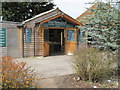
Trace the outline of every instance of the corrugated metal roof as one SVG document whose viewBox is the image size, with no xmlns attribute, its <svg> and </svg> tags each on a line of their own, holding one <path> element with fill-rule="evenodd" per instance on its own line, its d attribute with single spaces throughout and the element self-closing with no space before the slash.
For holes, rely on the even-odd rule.
<svg viewBox="0 0 120 90">
<path fill-rule="evenodd" d="M 50 10 L 37 15 L 33 17 L 22 22 L 16 22 L 8 21 L 4 21 L 0 22 L 1 23 L 6 23 L 17 24 L 18 27 L 20 27 L 29 22 L 30 22 L 30 23 L 31 26 L 35 24 L 50 18 L 56 16 L 60 14 L 63 15 L 64 18 L 64 15 L 70 18 L 75 22 L 73 23 L 78 23 L 76 24 L 80 23 L 78 22 L 74 19 L 60 10 L 61 9 L 56 8 L 51 10 Z M 33 22 L 31 23 L 30 21 L 31 21 Z"/>
<path fill-rule="evenodd" d="M 0 23 L 7 23 L 16 24 L 20 24 L 22 22 L 18 22 L 8 21 L 0 21 Z"/>
<path fill-rule="evenodd" d="M 21 26 L 25 24 L 29 24 L 28 23 L 32 25 L 35 24 L 39 23 L 40 22 L 44 21 L 50 18 L 61 14 L 63 17 L 64 18 L 69 17 L 67 18 L 72 19 L 70 20 L 74 22 L 72 23 L 79 24 L 77 23 L 81 24 L 74 19 L 60 10 L 59 8 L 55 8 L 57 9 L 53 9 L 43 13 L 37 15 L 32 18 L 29 19 L 22 22 L 23 23 L 18 26 Z M 32 23 L 30 23 L 28 22 L 32 21 Z M 66 20 L 67 20 L 67 19 L 66 18 Z"/>
<path fill-rule="evenodd" d="M 42 21 L 46 19 L 48 19 L 52 17 L 60 14 L 61 13 L 63 12 L 56 12 L 49 14 L 49 16 L 42 17 L 42 18 L 35 22 L 37 23 Z"/>
<path fill-rule="evenodd" d="M 37 15 L 32 18 L 26 20 L 22 22 L 22 24 L 26 24 L 25 23 L 37 18 L 46 14 L 55 10 L 57 9 L 53 9 L 48 11 L 47 11 Z"/>
</svg>

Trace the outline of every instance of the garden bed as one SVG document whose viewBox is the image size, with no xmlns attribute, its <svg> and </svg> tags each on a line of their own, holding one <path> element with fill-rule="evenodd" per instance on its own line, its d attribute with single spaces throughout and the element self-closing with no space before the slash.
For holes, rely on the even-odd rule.
<svg viewBox="0 0 120 90">
<path fill-rule="evenodd" d="M 86 81 L 78 80 L 79 78 L 74 74 L 68 74 L 70 75 L 66 75 L 55 77 L 53 79 L 56 84 L 57 87 L 60 88 L 118 88 L 118 81 L 116 80 L 106 80 L 99 82 L 94 83 Z"/>
</svg>

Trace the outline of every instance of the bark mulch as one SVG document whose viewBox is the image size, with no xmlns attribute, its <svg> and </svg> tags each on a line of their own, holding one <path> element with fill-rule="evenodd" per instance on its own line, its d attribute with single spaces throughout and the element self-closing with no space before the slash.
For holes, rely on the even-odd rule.
<svg viewBox="0 0 120 90">
<path fill-rule="evenodd" d="M 46 88 L 118 88 L 118 81 L 115 81 L 107 80 L 95 83 L 90 82 L 86 81 L 79 80 L 79 78 L 74 74 L 68 74 L 70 75 L 56 76 L 58 77 L 47 78 L 41 79 L 41 84 L 42 82 L 41 87 Z"/>
</svg>

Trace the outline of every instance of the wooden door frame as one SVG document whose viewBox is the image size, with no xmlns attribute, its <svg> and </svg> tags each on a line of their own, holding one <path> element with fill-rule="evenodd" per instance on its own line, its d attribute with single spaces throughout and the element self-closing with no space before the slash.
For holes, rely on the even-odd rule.
<svg viewBox="0 0 120 90">
<path fill-rule="evenodd" d="M 43 39 L 42 40 L 43 40 L 43 45 L 42 45 L 42 48 L 43 48 L 43 56 L 44 56 L 44 29 L 63 29 L 64 30 L 64 35 L 65 35 L 65 32 L 66 32 L 66 28 L 63 27 L 42 27 L 42 37 Z M 65 54 L 66 47 L 64 48 L 65 49 L 64 51 L 64 54 Z M 64 39 L 66 44 L 66 38 Z M 51 54 L 49 53 L 49 54 Z M 65 36 L 64 36 L 65 37 Z M 66 45 L 65 45 L 66 46 Z"/>
<path fill-rule="evenodd" d="M 64 34 L 65 40 L 64 38 L 65 42 L 64 54 L 67 55 L 66 47 L 67 35 L 67 30 L 75 30 L 75 35 L 76 47 L 77 45 L 77 37 L 76 32 L 77 34 L 77 29 L 75 28 L 69 28 L 57 27 L 42 27 L 42 35 L 43 45 L 42 44 L 43 51 L 43 57 L 44 55 L 44 29 L 63 29 L 64 30 Z M 49 54 L 50 54 L 50 53 L 49 52 Z"/>
<path fill-rule="evenodd" d="M 43 49 L 43 56 L 49 56 L 49 53 L 47 55 L 45 55 L 44 43 L 46 42 L 44 41 L 44 31 L 45 29 L 49 29 L 49 28 L 44 28 L 44 27 L 42 27 L 42 49 Z M 47 41 L 49 43 L 49 41 Z M 49 52 L 49 51 L 48 52 Z"/>
<path fill-rule="evenodd" d="M 74 30 L 75 31 L 75 35 L 74 38 L 75 36 L 76 48 L 77 46 L 77 29 L 75 28 L 66 28 L 65 31 L 65 53 L 67 56 L 67 46 L 66 48 L 67 45 L 66 44 L 68 40 L 67 39 L 67 31 L 70 30 Z"/>
</svg>

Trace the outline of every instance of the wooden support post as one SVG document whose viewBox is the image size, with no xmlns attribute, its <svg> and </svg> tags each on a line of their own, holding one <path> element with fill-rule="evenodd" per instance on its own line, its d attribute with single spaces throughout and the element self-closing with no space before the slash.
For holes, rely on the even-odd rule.
<svg viewBox="0 0 120 90">
<path fill-rule="evenodd" d="M 19 43 L 19 56 L 22 57 L 23 57 L 22 52 L 23 54 L 23 46 L 22 42 L 23 44 L 22 37 L 23 36 L 22 33 L 23 35 L 22 31 L 22 27 L 20 27 L 18 32 L 19 34 L 18 33 Z"/>
<path fill-rule="evenodd" d="M 63 44 L 62 45 L 63 41 L 63 33 L 61 31 L 61 48 Z"/>
</svg>

